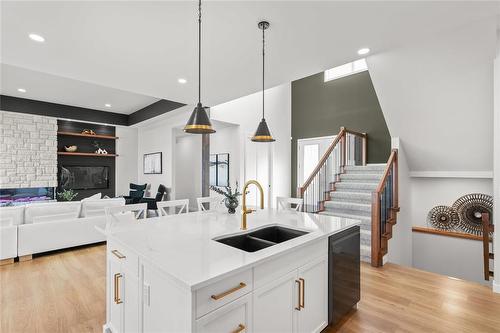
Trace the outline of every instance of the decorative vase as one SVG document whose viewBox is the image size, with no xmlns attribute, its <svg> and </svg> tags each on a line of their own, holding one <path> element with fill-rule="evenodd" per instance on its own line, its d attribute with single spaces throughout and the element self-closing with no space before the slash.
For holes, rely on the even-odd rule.
<svg viewBox="0 0 500 333">
<path fill-rule="evenodd" d="M 228 213 L 230 214 L 234 214 L 239 204 L 239 202 L 237 198 L 225 198 L 224 201 L 226 208 L 228 208 Z"/>
<path fill-rule="evenodd" d="M 64 149 L 68 152 L 75 152 L 77 150 L 77 146 L 76 145 L 73 145 L 69 146 L 64 146 Z"/>
</svg>

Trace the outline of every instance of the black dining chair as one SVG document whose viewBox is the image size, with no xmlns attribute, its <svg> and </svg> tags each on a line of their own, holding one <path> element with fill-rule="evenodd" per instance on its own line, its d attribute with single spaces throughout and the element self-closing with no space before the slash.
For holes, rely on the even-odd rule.
<svg viewBox="0 0 500 333">
<path fill-rule="evenodd" d="M 130 183 L 129 188 L 130 188 L 129 195 L 127 196 L 122 196 L 125 198 L 126 204 L 133 204 L 140 203 L 140 201 L 144 196 L 145 191 L 147 186 L 147 184 L 141 185 Z"/>
<path fill-rule="evenodd" d="M 163 201 L 165 196 L 166 196 L 165 200 L 169 200 L 168 196 L 169 194 L 169 189 L 165 186 L 162 184 L 160 184 L 157 191 L 156 196 L 153 198 L 141 198 L 140 202 L 143 203 L 147 203 L 148 209 L 149 210 L 156 210 L 157 208 L 156 202 Z"/>
</svg>

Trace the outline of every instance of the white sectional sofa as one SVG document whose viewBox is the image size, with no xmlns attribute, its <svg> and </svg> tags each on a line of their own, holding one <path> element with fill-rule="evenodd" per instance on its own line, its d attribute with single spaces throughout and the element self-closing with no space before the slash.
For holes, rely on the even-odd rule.
<svg viewBox="0 0 500 333">
<path fill-rule="evenodd" d="M 4 223 L 5 225 L 10 224 L 10 226 L 3 226 L 0 230 L 0 239 L 2 243 L 0 255 L 0 259 L 29 256 L 33 254 L 104 241 L 106 237 L 98 232 L 95 227 L 105 227 L 105 207 L 120 206 L 125 205 L 125 199 L 121 198 L 111 199 L 87 199 L 77 202 L 58 202 L 40 203 L 14 207 L 0 207 L 0 221 L 13 221 Z"/>
<path fill-rule="evenodd" d="M 17 257 L 18 228 L 18 225 L 23 223 L 24 219 L 24 206 L 17 206 L 15 207 L 2 207 L 0 210 L 0 260 L 4 261 L 10 259 Z"/>
</svg>

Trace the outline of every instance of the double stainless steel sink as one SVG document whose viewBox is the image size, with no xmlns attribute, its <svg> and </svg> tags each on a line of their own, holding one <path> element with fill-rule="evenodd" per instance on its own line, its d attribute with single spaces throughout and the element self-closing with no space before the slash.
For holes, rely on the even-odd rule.
<svg viewBox="0 0 500 333">
<path fill-rule="evenodd" d="M 216 238 L 215 241 L 234 247 L 247 252 L 255 252 L 260 250 L 292 239 L 309 233 L 310 232 L 290 228 L 278 225 L 274 225 L 265 227 L 242 234 Z"/>
</svg>

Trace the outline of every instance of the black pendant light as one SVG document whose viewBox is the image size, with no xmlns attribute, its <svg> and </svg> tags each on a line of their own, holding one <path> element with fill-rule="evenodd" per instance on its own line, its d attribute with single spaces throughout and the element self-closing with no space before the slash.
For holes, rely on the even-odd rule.
<svg viewBox="0 0 500 333">
<path fill-rule="evenodd" d="M 272 136 L 270 132 L 264 116 L 265 114 L 264 110 L 265 108 L 264 100 L 265 80 L 265 30 L 269 27 L 270 23 L 266 21 L 262 21 L 258 23 L 258 28 L 262 30 L 262 118 L 258 126 L 257 130 L 251 140 L 255 142 L 273 142 L 276 140 Z"/>
<path fill-rule="evenodd" d="M 199 96 L 197 105 L 194 109 L 187 123 L 184 128 L 184 131 L 188 133 L 199 134 L 209 134 L 217 132 L 213 128 L 205 109 L 202 105 L 201 100 L 201 0 L 199 0 L 198 13 L 198 59 L 199 81 L 198 94 Z"/>
</svg>

